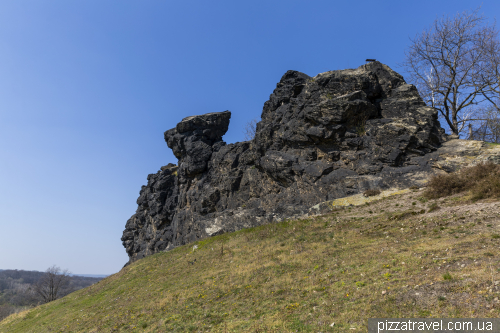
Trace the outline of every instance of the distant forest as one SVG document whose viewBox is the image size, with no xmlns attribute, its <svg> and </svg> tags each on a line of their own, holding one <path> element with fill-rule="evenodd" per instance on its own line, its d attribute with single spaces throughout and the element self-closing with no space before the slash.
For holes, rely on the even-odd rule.
<svg viewBox="0 0 500 333">
<path fill-rule="evenodd" d="M 17 270 L 0 270 L 0 321 L 11 314 L 17 312 L 24 310 L 42 303 L 42 301 L 34 291 L 32 287 L 46 272 Z M 89 286 L 101 280 L 103 278 L 72 276 L 69 283 L 60 293 L 60 298 L 70 293 Z"/>
</svg>

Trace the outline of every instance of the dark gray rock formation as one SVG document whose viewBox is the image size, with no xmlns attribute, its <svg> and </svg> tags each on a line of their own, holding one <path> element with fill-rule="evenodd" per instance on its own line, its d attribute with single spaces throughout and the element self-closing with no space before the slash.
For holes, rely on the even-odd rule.
<svg viewBox="0 0 500 333">
<path fill-rule="evenodd" d="M 310 207 L 321 202 L 351 195 L 373 188 L 381 189 L 413 186 L 417 180 L 414 174 L 431 170 L 428 155 L 442 145 L 444 133 L 437 119 L 437 111 L 426 106 L 414 86 L 406 84 L 402 76 L 379 62 L 372 62 L 355 69 L 333 71 L 319 74 L 313 78 L 293 70 L 285 74 L 264 106 L 254 140 L 229 145 L 221 140 L 228 128 L 230 112 L 213 113 L 185 118 L 175 128 L 165 132 L 165 140 L 179 160 L 178 166 L 168 164 L 157 173 L 148 176 L 148 185 L 141 188 L 137 212 L 128 220 L 122 240 L 131 261 L 202 238 L 306 214 Z"/>
</svg>

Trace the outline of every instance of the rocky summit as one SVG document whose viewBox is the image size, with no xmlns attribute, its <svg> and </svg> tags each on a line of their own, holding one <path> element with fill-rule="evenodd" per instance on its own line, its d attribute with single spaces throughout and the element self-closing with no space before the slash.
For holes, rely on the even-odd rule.
<svg viewBox="0 0 500 333">
<path fill-rule="evenodd" d="M 434 164 L 440 157 L 434 153 L 447 138 L 437 119 L 437 111 L 425 104 L 414 86 L 406 83 L 403 77 L 382 63 L 374 61 L 358 68 L 325 72 L 312 77 L 297 71 L 286 72 L 265 104 L 254 140 L 227 145 L 221 138 L 228 129 L 231 113 L 227 111 L 188 117 L 164 133 L 165 141 L 178 159 L 178 165 L 169 164 L 156 173 L 148 176 L 148 184 L 141 189 L 136 213 L 127 221 L 122 240 L 131 262 L 151 254 L 214 235 L 305 215 L 311 207 L 325 201 L 357 194 L 369 189 L 403 188 L 421 184 L 432 170 Z"/>
</svg>

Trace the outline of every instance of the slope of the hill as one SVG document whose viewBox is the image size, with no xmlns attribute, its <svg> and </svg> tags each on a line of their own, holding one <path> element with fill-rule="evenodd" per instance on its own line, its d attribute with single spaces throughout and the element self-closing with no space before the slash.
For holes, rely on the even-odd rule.
<svg viewBox="0 0 500 333">
<path fill-rule="evenodd" d="M 421 190 L 412 190 L 405 193 L 391 196 L 359 206 L 339 208 L 328 214 L 305 219 L 271 224 L 213 237 L 150 256 L 129 265 L 119 272 L 90 287 L 71 294 L 64 298 L 7 318 L 0 323 L 0 332 L 302 332 L 366 332 L 366 319 L 377 317 L 498 317 L 500 313 L 499 295 L 500 279 L 498 247 L 500 243 L 500 205 L 491 199 L 470 203 L 466 194 L 431 201 L 424 198 Z"/>
</svg>

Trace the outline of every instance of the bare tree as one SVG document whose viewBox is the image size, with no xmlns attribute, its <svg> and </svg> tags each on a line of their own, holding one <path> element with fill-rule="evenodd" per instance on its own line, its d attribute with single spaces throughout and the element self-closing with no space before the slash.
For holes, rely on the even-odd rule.
<svg viewBox="0 0 500 333">
<path fill-rule="evenodd" d="M 468 139 L 485 141 L 487 142 L 500 143 L 500 112 L 492 105 L 488 106 L 490 107 L 480 109 L 478 112 L 481 116 L 482 120 L 474 122 L 474 126 L 472 123 L 469 123 L 469 137 Z"/>
<path fill-rule="evenodd" d="M 48 268 L 45 273 L 33 286 L 35 293 L 41 298 L 43 303 L 47 303 L 51 301 L 56 300 L 60 295 L 61 290 L 65 288 L 70 282 L 71 278 L 70 274 L 68 270 L 62 270 L 58 267 L 54 265 L 54 266 Z"/>
<path fill-rule="evenodd" d="M 259 121 L 255 118 L 250 121 L 246 123 L 244 131 L 244 140 L 247 141 L 251 140 L 255 137 L 256 131 L 256 126 L 258 122 Z"/>
<path fill-rule="evenodd" d="M 447 17 L 436 19 L 433 25 L 411 40 L 411 45 L 405 53 L 406 57 L 403 65 L 410 76 L 410 81 L 416 85 L 428 105 L 436 108 L 445 120 L 453 134 L 459 135 L 465 127 L 468 122 L 477 120 L 474 114 L 475 106 L 484 100 L 483 93 L 490 89 L 489 82 L 484 75 L 490 62 L 488 53 L 496 42 L 497 31 L 494 25 L 488 25 L 484 16 L 478 14 L 479 9 L 460 13 L 453 18 Z"/>
<path fill-rule="evenodd" d="M 13 313 L 15 313 L 15 307 L 12 306 L 8 304 L 3 304 L 1 305 L 0 306 L 0 321 L 7 317 Z"/>
<path fill-rule="evenodd" d="M 486 100 L 488 100 L 495 109 L 500 113 L 500 41 L 497 40 L 487 48 L 487 53 L 488 65 L 485 70 L 485 71 L 481 73 L 483 81 L 487 82 L 488 88 L 483 91 L 482 93 Z"/>
</svg>

